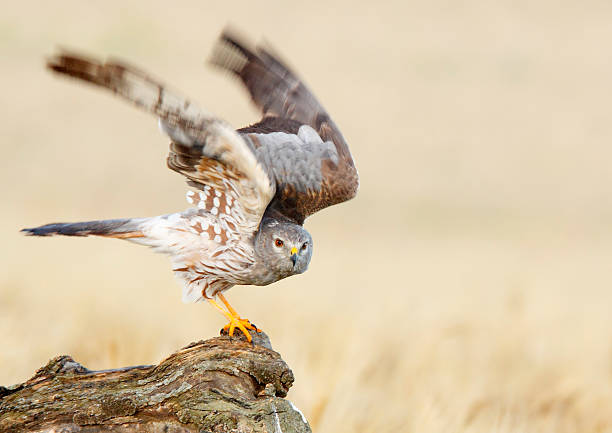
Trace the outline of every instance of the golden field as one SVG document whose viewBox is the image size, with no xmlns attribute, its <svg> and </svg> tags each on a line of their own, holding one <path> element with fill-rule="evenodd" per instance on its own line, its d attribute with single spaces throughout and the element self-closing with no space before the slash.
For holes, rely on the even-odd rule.
<svg viewBox="0 0 612 433">
<path fill-rule="evenodd" d="M 289 397 L 304 412 L 316 433 L 369 432 L 612 432 L 612 55 L 612 3 L 602 1 L 468 2 L 225 2 L 183 2 L 171 8 L 168 2 L 35 2 L 3 4 L 0 20 L 2 151 L 0 178 L 2 189 L 0 300 L 0 385 L 22 382 L 53 356 L 67 353 L 92 370 L 155 363 L 189 342 L 215 336 L 225 320 L 206 304 L 184 305 L 167 258 L 123 241 L 91 238 L 26 238 L 17 230 L 50 222 L 162 214 L 187 207 L 183 178 L 164 167 L 168 140 L 158 132 L 156 120 L 100 91 L 55 78 L 43 69 L 44 58 L 58 45 L 128 59 L 164 80 L 238 127 L 258 119 L 240 85 L 205 65 L 210 48 L 227 22 L 254 39 L 264 37 L 305 79 L 344 131 L 361 175 L 361 190 L 356 200 L 321 212 L 305 223 L 315 240 L 315 252 L 309 272 L 264 288 L 235 287 L 227 295 L 238 310 L 264 329 L 297 376 Z"/>
</svg>

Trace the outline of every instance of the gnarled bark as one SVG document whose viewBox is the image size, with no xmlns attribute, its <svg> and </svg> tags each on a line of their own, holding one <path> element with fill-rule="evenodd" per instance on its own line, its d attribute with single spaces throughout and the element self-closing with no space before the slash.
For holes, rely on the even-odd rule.
<svg viewBox="0 0 612 433">
<path fill-rule="evenodd" d="M 254 334 L 254 346 L 239 337 L 223 336 L 191 344 L 173 354 L 156 366 L 142 366 L 92 372 L 67 356 L 56 357 L 43 367 L 27 382 L 7 388 L 0 386 L 0 432 L 87 432 L 110 431 L 123 433 L 140 432 L 265 432 L 276 433 L 311 432 L 307 421 L 292 403 L 284 398 L 294 381 L 293 373 L 277 352 L 273 351 L 264 333 Z"/>
</svg>

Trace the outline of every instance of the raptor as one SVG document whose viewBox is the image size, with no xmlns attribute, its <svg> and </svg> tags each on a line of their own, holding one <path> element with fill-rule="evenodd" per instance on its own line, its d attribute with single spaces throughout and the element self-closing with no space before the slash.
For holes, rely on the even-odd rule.
<svg viewBox="0 0 612 433">
<path fill-rule="evenodd" d="M 161 130 L 171 139 L 167 163 L 169 168 L 183 175 L 193 189 L 187 192 L 188 210 L 146 218 L 130 218 L 70 223 L 56 223 L 21 230 L 30 235 L 100 236 L 122 239 L 152 247 L 155 251 L 169 255 L 174 273 L 183 285 L 183 302 L 208 301 L 230 320 L 226 326 L 231 336 L 238 327 L 251 342 L 250 330 L 259 331 L 249 320 L 240 317 L 222 294 L 235 285 L 266 285 L 307 270 L 313 251 L 313 239 L 302 226 L 306 218 L 321 209 L 349 200 L 356 195 L 359 183 L 357 171 L 347 144 L 340 131 L 325 110 L 301 80 L 276 56 L 261 46 L 251 47 L 226 30 L 220 37 L 211 56 L 211 63 L 231 73 L 241 81 L 264 117 L 258 122 L 237 130 L 137 68 L 116 60 L 101 61 L 67 51 L 60 52 L 48 60 L 48 68 L 57 73 L 102 87 L 158 117 Z M 226 308 L 217 303 L 218 298 Z"/>
</svg>

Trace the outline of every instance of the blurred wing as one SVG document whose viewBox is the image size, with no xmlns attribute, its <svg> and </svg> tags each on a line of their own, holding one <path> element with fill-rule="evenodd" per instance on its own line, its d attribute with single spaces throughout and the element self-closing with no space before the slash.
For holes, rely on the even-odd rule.
<svg viewBox="0 0 612 433">
<path fill-rule="evenodd" d="M 271 208 L 300 223 L 308 216 L 325 207 L 354 198 L 359 185 L 358 175 L 347 144 L 339 130 L 321 105 L 307 87 L 275 56 L 261 47 L 251 49 L 227 33 L 223 33 L 211 59 L 212 63 L 235 74 L 247 88 L 255 105 L 262 111 L 264 117 L 259 123 L 238 130 L 253 143 L 259 161 L 265 166 L 270 177 L 276 181 L 277 189 Z"/>
<path fill-rule="evenodd" d="M 67 52 L 63 52 L 49 59 L 47 66 L 55 72 L 86 81 L 107 89 L 160 118 L 160 128 L 172 139 L 168 161 L 169 167 L 187 177 L 192 185 L 211 195 L 211 203 L 216 203 L 215 197 L 223 196 L 233 197 L 234 203 L 233 212 L 237 214 L 242 231 L 250 233 L 257 230 L 261 218 L 275 191 L 274 186 L 246 141 L 231 126 L 200 109 L 185 98 L 170 91 L 161 83 L 138 69 L 118 61 L 102 62 Z M 211 205 L 217 212 L 223 212 L 221 208 Z"/>
</svg>

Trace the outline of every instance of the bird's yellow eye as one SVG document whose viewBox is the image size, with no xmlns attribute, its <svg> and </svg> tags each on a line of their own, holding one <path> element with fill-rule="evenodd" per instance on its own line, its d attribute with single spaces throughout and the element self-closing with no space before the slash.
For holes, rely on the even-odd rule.
<svg viewBox="0 0 612 433">
<path fill-rule="evenodd" d="M 308 245 L 308 243 L 306 242 L 302 245 L 301 249 L 304 250 L 306 250 Z"/>
<path fill-rule="evenodd" d="M 284 245 L 284 242 L 280 239 L 277 238 L 275 241 L 275 246 L 280 248 L 281 247 Z"/>
</svg>

